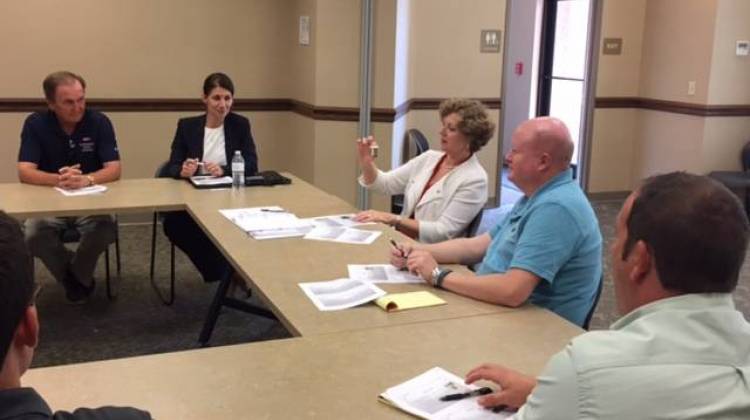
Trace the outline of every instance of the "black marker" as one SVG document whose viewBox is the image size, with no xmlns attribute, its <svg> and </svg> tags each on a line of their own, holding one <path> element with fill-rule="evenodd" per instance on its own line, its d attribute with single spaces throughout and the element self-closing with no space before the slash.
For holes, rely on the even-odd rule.
<svg viewBox="0 0 750 420">
<path fill-rule="evenodd" d="M 493 392 L 491 388 L 487 387 L 483 387 L 472 391 L 463 393 L 451 394 L 446 395 L 440 398 L 440 401 L 454 401 L 472 397 L 490 394 Z"/>
</svg>

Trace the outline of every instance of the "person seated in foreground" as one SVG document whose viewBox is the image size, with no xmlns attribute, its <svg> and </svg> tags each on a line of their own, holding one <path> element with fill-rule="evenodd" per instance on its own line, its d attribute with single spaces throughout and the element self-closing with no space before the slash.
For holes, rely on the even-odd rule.
<svg viewBox="0 0 750 420">
<path fill-rule="evenodd" d="M 469 371 L 465 381 L 490 380 L 500 385 L 501 390 L 480 398 L 479 403 L 485 406 L 521 407 L 516 419 L 536 419 L 750 419 L 750 325 L 735 308 L 731 294 L 736 288 L 749 237 L 748 221 L 739 200 L 721 184 L 707 177 L 683 173 L 671 173 L 647 179 L 625 202 L 616 220 L 616 237 L 610 253 L 618 310 L 623 316 L 606 331 L 590 332 L 575 338 L 559 353 L 553 356 L 540 376 L 536 379 L 499 365 L 486 364 Z"/>
<path fill-rule="evenodd" d="M 386 194 L 404 194 L 403 208 L 400 215 L 374 210 L 368 210 L 358 213 L 354 219 L 361 222 L 376 222 L 390 225 L 407 235 L 422 242 L 433 243 L 465 235 L 467 228 L 487 202 L 487 175 L 476 154 L 493 136 L 495 125 L 490 119 L 486 107 L 478 101 L 467 99 L 448 99 L 441 103 L 439 113 L 442 125 L 440 132 L 440 151 L 430 149 L 399 167 L 387 172 L 379 171 L 370 150 L 378 145 L 373 137 L 358 139 L 357 144 L 358 160 L 363 172 L 358 182 L 364 187 Z"/>
<path fill-rule="evenodd" d="M 515 131 L 512 138 L 512 147 L 506 157 L 509 178 L 524 194 L 507 217 L 487 233 L 471 238 L 460 238 L 434 244 L 402 244 L 391 249 L 391 264 L 401 268 L 407 268 L 434 286 L 483 301 L 514 307 L 520 306 L 527 301 L 550 310 L 580 327 L 592 306 L 601 277 L 602 239 L 595 213 L 580 187 L 572 177 L 570 166 L 574 146 L 569 133 L 563 122 L 555 118 L 543 117 L 529 120 L 521 124 Z M 482 261 L 475 274 L 456 273 L 439 267 L 437 263 L 473 265 Z"/>
<path fill-rule="evenodd" d="M 24 237 L 19 223 L 0 210 L 0 419 L 84 419 L 88 420 L 105 419 L 151 419 L 150 413 L 132 408 L 104 407 L 96 409 L 79 408 L 71 413 L 60 411 L 53 413 L 42 397 L 32 388 L 22 387 L 20 379 L 31 364 L 35 349 L 38 343 L 40 326 L 34 301 L 40 287 L 34 283 L 31 256 L 24 242 Z"/>
</svg>

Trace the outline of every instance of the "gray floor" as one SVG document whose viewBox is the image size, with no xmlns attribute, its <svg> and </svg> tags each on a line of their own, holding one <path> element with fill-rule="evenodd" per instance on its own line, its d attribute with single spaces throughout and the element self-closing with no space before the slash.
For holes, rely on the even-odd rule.
<svg viewBox="0 0 750 420">
<path fill-rule="evenodd" d="M 157 298 L 151 288 L 148 275 L 151 233 L 149 225 L 122 225 L 120 229 L 123 267 L 118 299 L 107 301 L 103 278 L 103 263 L 99 263 L 97 288 L 91 300 L 83 306 L 66 305 L 63 289 L 53 281 L 41 264 L 37 264 L 37 278 L 45 285 L 37 303 L 42 325 L 41 342 L 34 361 L 34 366 L 46 366 L 175 351 L 197 348 L 197 337 L 216 284 L 204 284 L 187 258 L 177 251 L 177 302 L 172 306 L 164 306 Z M 230 310 L 223 310 L 210 344 L 215 346 L 289 337 L 287 331 L 277 322 Z M 608 247 L 614 233 L 614 220 L 622 202 L 598 202 L 594 204 L 605 241 L 605 282 L 601 300 L 592 321 L 592 329 L 607 328 L 617 317 L 611 278 L 608 269 Z M 735 297 L 739 309 L 750 319 L 750 265 L 746 261 Z M 168 283 L 169 248 L 159 229 L 157 261 L 157 281 L 165 287 Z"/>
<path fill-rule="evenodd" d="M 123 266 L 116 299 L 110 302 L 106 296 L 103 256 L 97 268 L 97 286 L 89 302 L 84 305 L 70 305 L 66 303 L 63 288 L 54 281 L 42 264 L 36 264 L 37 279 L 42 282 L 43 288 L 37 302 L 41 323 L 41 341 L 34 360 L 34 366 L 45 366 L 176 351 L 198 348 L 197 339 L 217 283 L 205 284 L 186 256 L 177 249 L 176 256 L 177 299 L 171 307 L 163 305 L 152 289 L 149 279 L 151 229 L 150 225 L 120 225 L 121 258 Z M 290 337 L 288 333 L 278 322 L 242 313 L 226 308 L 220 316 L 210 344 L 216 346 Z M 156 281 L 165 291 L 169 283 L 169 246 L 159 227 L 158 231 L 156 265 Z M 114 268 L 114 255 L 111 259 Z"/>
</svg>

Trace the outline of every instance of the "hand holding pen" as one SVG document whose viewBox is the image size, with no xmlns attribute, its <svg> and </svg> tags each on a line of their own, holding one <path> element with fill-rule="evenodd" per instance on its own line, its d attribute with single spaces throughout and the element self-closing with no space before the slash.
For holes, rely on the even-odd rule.
<svg viewBox="0 0 750 420">
<path fill-rule="evenodd" d="M 498 384 L 500 388 L 496 391 L 478 398 L 478 402 L 482 407 L 490 408 L 504 406 L 516 409 L 524 404 L 536 385 L 536 378 L 532 376 L 526 375 L 501 365 L 486 363 L 472 369 L 466 376 L 465 381 L 468 385 L 479 380 L 487 380 Z"/>
<path fill-rule="evenodd" d="M 494 391 L 488 387 L 482 387 L 471 391 L 462 393 L 450 394 L 441 397 L 439 400 L 445 402 L 463 400 L 461 399 L 476 397 L 490 394 Z M 494 413 L 498 413 L 508 408 L 503 404 L 495 406 L 491 406 L 485 407 Z"/>
<path fill-rule="evenodd" d="M 407 243 L 403 243 L 399 244 L 394 240 L 390 238 L 391 248 L 390 259 L 390 263 L 394 266 L 400 269 L 406 269 L 407 259 L 412 250 L 412 245 Z"/>
<path fill-rule="evenodd" d="M 183 163 L 181 169 L 180 176 L 184 178 L 188 178 L 196 174 L 198 167 L 202 164 L 199 162 L 199 158 L 187 158 Z"/>
</svg>

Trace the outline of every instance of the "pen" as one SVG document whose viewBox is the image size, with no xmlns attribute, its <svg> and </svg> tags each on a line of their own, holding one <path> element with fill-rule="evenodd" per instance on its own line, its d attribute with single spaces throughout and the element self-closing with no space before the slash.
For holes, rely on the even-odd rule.
<svg viewBox="0 0 750 420">
<path fill-rule="evenodd" d="M 492 389 L 488 387 L 484 387 L 464 393 L 450 394 L 446 395 L 440 398 L 440 401 L 454 401 L 472 397 L 484 395 L 492 393 Z"/>
<path fill-rule="evenodd" d="M 401 253 L 402 258 L 406 258 L 407 256 L 401 247 L 396 243 L 394 239 L 390 238 L 389 240 L 390 242 L 393 246 L 395 248 Z"/>
<path fill-rule="evenodd" d="M 508 408 L 507 405 L 499 405 L 497 406 L 496 406 L 489 408 L 493 413 L 498 413 L 503 411 L 507 409 Z"/>
<path fill-rule="evenodd" d="M 286 211 L 282 209 L 275 209 L 265 208 L 261 208 L 260 211 L 263 212 L 282 213 L 286 213 Z"/>
</svg>

